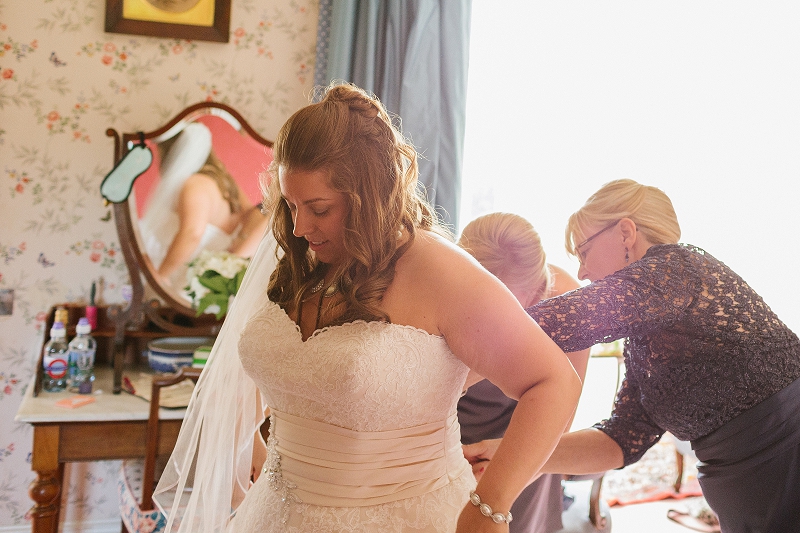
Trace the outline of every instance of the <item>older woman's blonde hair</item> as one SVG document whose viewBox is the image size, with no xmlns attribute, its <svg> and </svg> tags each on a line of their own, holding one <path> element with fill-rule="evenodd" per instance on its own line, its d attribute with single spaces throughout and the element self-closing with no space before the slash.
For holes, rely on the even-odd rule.
<svg viewBox="0 0 800 533">
<path fill-rule="evenodd" d="M 583 206 L 569 217 L 565 234 L 565 246 L 568 253 L 576 255 L 578 245 L 590 236 L 585 232 L 587 228 L 604 227 L 623 218 L 630 218 L 636 225 L 637 229 L 653 244 L 670 244 L 679 242 L 681 233 L 680 226 L 672 202 L 664 192 L 656 187 L 643 185 L 631 179 L 619 179 L 605 184 L 587 200 Z"/>
<path fill-rule="evenodd" d="M 274 159 L 270 167 L 272 178 L 265 192 L 266 211 L 272 215 L 272 232 L 285 253 L 270 281 L 268 295 L 271 300 L 286 308 L 298 308 L 304 294 L 324 276 L 329 266 L 319 263 L 310 251 L 307 240 L 293 235 L 293 217 L 281 194 L 277 170 L 324 171 L 329 177 L 331 187 L 344 195 L 348 207 L 344 223 L 344 245 L 349 258 L 339 266 L 333 276 L 345 300 L 346 311 L 336 322 L 348 322 L 356 319 L 373 320 L 390 320 L 380 309 L 381 298 L 394 277 L 394 267 L 397 260 L 412 243 L 418 230 L 446 232 L 418 186 L 417 151 L 404 137 L 377 98 L 352 84 L 335 83 L 325 89 L 320 101 L 295 112 L 280 129 L 273 148 Z M 398 247 L 398 235 L 408 235 L 404 244 Z"/>
<path fill-rule="evenodd" d="M 535 288 L 534 302 L 541 300 L 550 288 L 550 277 L 545 255 L 539 235 L 529 221 L 518 215 L 510 213 L 492 213 L 474 219 L 462 231 L 458 244 L 477 260 L 486 269 L 506 284 Z"/>
</svg>

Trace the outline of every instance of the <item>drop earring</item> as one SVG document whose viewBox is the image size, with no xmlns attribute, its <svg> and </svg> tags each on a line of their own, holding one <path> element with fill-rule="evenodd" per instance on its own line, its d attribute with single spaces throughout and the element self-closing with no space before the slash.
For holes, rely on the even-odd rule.
<svg viewBox="0 0 800 533">
<path fill-rule="evenodd" d="M 625 263 L 628 264 L 629 262 L 629 251 L 627 247 L 625 249 Z"/>
</svg>

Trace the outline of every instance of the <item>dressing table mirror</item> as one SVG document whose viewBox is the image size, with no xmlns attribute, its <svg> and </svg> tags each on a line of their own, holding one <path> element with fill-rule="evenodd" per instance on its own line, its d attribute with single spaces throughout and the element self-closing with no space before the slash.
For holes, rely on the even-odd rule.
<svg viewBox="0 0 800 533">
<path fill-rule="evenodd" d="M 170 276 L 159 274 L 158 269 L 166 257 L 180 224 L 178 198 L 187 179 L 216 159 L 216 165 L 225 169 L 235 182 L 230 188 L 239 189 L 226 196 L 232 212 L 236 212 L 229 198 L 238 196 L 240 213 L 258 211 L 261 198 L 259 181 L 272 159 L 272 142 L 259 135 L 236 110 L 219 102 L 200 102 L 185 109 L 160 128 L 150 132 L 119 133 L 111 128 L 105 133 L 114 139 L 114 170 L 106 177 L 101 188 L 102 195 L 112 202 L 121 249 L 130 274 L 131 298 L 127 307 L 112 306 L 108 313 L 116 328 L 114 340 L 114 393 L 121 391 L 121 377 L 124 360 L 131 357 L 131 338 L 155 338 L 161 336 L 215 336 L 222 324 L 213 314 L 197 315 L 185 288 L 187 263 L 205 247 L 214 251 L 226 249 L 225 243 L 231 244 L 245 221 L 243 217 L 218 226 L 207 220 L 200 243 Z M 226 180 L 216 179 L 219 185 Z M 218 208 L 208 213 L 219 213 Z"/>
</svg>

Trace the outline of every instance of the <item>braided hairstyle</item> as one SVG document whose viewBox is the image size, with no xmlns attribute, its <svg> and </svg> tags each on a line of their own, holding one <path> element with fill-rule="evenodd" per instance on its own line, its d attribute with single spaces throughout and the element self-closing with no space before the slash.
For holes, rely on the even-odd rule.
<svg viewBox="0 0 800 533">
<path fill-rule="evenodd" d="M 389 317 L 379 310 L 380 299 L 393 279 L 396 261 L 412 243 L 418 229 L 447 233 L 418 188 L 417 152 L 393 124 L 387 112 L 377 98 L 350 84 L 334 84 L 325 89 L 321 100 L 298 111 L 282 126 L 273 148 L 274 158 L 270 168 L 272 178 L 265 192 L 266 211 L 272 216 L 272 231 L 279 245 L 285 252 L 270 280 L 268 297 L 288 311 L 299 308 L 304 292 L 324 277 L 329 267 L 318 262 L 310 251 L 306 239 L 294 236 L 292 215 L 279 189 L 278 170 L 325 171 L 329 176 L 331 187 L 345 196 L 348 211 L 344 223 L 344 246 L 349 259 L 336 267 L 333 278 L 338 284 L 345 302 L 345 312 L 335 323 L 344 323 L 359 319 L 388 321 Z M 398 234 L 400 230 L 409 237 L 404 244 L 398 247 Z"/>
</svg>

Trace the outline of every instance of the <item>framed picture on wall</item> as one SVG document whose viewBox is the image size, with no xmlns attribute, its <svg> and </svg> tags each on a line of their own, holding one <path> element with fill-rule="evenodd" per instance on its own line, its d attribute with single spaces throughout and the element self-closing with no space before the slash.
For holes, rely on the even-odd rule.
<svg viewBox="0 0 800 533">
<path fill-rule="evenodd" d="M 200 40 L 220 42 L 229 42 L 230 27 L 231 0 L 106 0 L 105 32 L 194 40 Z"/>
</svg>

